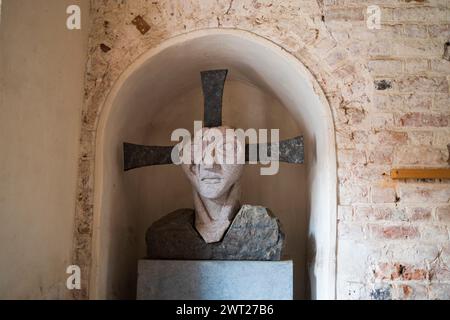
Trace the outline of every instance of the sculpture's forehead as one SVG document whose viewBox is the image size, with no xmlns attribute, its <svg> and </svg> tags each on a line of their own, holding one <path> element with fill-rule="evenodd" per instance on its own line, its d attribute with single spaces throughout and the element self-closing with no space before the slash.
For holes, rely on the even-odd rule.
<svg viewBox="0 0 450 320">
<path fill-rule="evenodd" d="M 226 126 L 219 126 L 221 127 L 216 127 L 210 128 L 204 127 L 202 128 L 197 132 L 194 134 L 202 134 L 205 138 L 205 136 L 209 136 L 217 134 L 220 135 L 218 134 L 225 136 L 225 134 L 236 136 L 236 133 L 234 129 L 230 127 Z"/>
<path fill-rule="evenodd" d="M 224 142 L 230 142 L 234 141 L 237 136 L 235 129 L 225 126 L 221 126 L 219 127 L 214 127 L 210 128 L 208 127 L 204 127 L 195 133 L 194 139 L 199 137 L 197 135 L 201 135 L 203 141 L 209 142 L 213 142 L 212 136 L 213 137 L 217 137 L 222 138 Z"/>
<path fill-rule="evenodd" d="M 225 159 L 215 159 L 216 163 L 233 165 L 237 164 L 238 158 L 244 154 L 245 150 L 245 141 L 239 141 L 237 134 L 235 129 L 224 126 L 209 128 L 204 127 L 197 132 L 191 142 L 192 147 L 191 152 L 193 159 L 195 158 L 195 152 L 199 152 L 203 155 L 208 152 L 215 152 L 216 154 L 229 155 L 227 154 L 234 155 L 232 163 L 224 163 Z"/>
</svg>

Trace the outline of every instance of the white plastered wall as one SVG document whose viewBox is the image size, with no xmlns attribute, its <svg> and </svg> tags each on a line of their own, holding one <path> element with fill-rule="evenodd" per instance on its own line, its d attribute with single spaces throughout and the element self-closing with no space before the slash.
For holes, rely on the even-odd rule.
<svg viewBox="0 0 450 320">
<path fill-rule="evenodd" d="M 89 31 L 89 0 L 76 1 L 81 9 L 81 30 L 68 30 L 66 26 L 66 8 L 74 2 L 70 0 L 3 0 L 1 4 L 0 43 L 0 237 L 0 299 L 25 299 L 70 298 L 70 293 L 66 286 L 66 269 L 72 262 L 73 236 L 76 186 L 77 182 L 77 161 L 81 121 L 81 112 L 84 96 L 84 73 L 87 56 L 87 46 Z"/>
</svg>

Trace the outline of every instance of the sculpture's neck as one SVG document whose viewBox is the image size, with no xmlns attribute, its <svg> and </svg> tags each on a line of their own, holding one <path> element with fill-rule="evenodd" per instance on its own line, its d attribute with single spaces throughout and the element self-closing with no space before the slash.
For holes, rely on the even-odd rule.
<svg viewBox="0 0 450 320">
<path fill-rule="evenodd" d="M 195 222 L 195 227 L 206 243 L 211 243 L 221 241 L 225 233 L 229 227 L 236 214 L 240 208 L 239 197 L 240 199 L 240 184 L 237 183 L 232 186 L 228 192 L 218 199 L 212 199 L 204 198 L 194 190 Z"/>
</svg>

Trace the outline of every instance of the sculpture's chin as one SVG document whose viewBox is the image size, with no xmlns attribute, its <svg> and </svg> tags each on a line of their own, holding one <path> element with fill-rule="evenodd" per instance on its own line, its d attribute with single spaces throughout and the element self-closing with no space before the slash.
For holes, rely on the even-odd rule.
<svg viewBox="0 0 450 320">
<path fill-rule="evenodd" d="M 204 198 L 210 199 L 212 200 L 220 198 L 225 193 L 224 190 L 224 186 L 220 183 L 216 183 L 218 184 L 203 184 L 200 186 L 198 191 L 200 195 Z"/>
</svg>

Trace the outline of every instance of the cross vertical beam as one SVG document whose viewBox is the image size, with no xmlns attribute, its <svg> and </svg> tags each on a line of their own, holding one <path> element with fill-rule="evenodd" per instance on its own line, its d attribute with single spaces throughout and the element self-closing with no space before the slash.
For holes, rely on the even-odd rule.
<svg viewBox="0 0 450 320">
<path fill-rule="evenodd" d="M 204 127 L 220 127 L 222 124 L 222 101 L 224 86 L 228 70 L 211 70 L 201 72 L 201 77 L 204 99 Z"/>
</svg>

